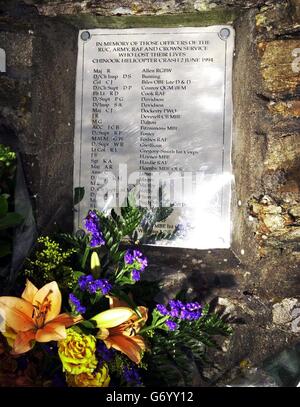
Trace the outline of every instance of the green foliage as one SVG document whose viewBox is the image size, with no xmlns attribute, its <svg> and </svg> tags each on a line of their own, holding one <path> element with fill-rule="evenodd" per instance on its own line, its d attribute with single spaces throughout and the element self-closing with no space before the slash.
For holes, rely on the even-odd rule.
<svg viewBox="0 0 300 407">
<path fill-rule="evenodd" d="M 105 241 L 105 245 L 95 248 L 90 247 L 90 241 L 91 237 L 82 230 L 75 236 L 68 234 L 60 234 L 57 239 L 65 245 L 70 246 L 76 251 L 78 258 L 77 264 L 82 272 L 90 274 L 90 257 L 93 251 L 96 251 L 100 259 L 101 265 L 101 275 L 98 277 L 105 278 L 107 273 L 116 277 L 115 282 L 118 286 L 125 285 L 131 285 L 135 282 L 131 278 L 131 268 L 125 266 L 124 261 L 125 250 L 123 249 L 123 245 L 126 240 L 130 244 L 134 245 L 134 236 L 142 218 L 143 214 L 141 210 L 133 205 L 128 198 L 127 207 L 122 207 L 119 215 L 113 209 L 109 215 L 98 211 L 95 211 L 99 219 L 101 231 Z"/>
<path fill-rule="evenodd" d="M 206 349 L 209 347 L 218 347 L 215 336 L 226 336 L 231 335 L 232 331 L 228 324 L 221 319 L 217 314 L 209 314 L 209 308 L 207 305 L 203 311 L 203 315 L 199 320 L 193 321 L 181 320 L 178 328 L 174 331 L 161 330 L 149 331 L 146 333 L 151 344 L 151 353 L 148 357 L 149 369 L 152 375 L 146 379 L 153 385 L 168 385 L 172 384 L 191 385 L 196 368 L 208 362 L 206 355 Z"/>
<path fill-rule="evenodd" d="M 176 231 L 167 234 L 162 232 L 153 232 L 156 222 L 162 222 L 172 213 L 173 209 L 160 207 L 151 212 L 136 206 L 132 194 L 129 194 L 125 204 L 121 209 L 119 214 L 113 208 L 109 214 L 101 212 L 95 210 L 100 222 L 101 231 L 105 240 L 105 245 L 98 248 L 91 248 L 89 244 L 90 240 L 89 236 L 83 230 L 80 236 L 68 234 L 60 234 L 57 239 L 74 248 L 77 252 L 81 270 L 86 273 L 89 269 L 89 260 L 92 250 L 96 250 L 101 260 L 102 276 L 104 276 L 109 270 L 113 268 L 119 285 L 132 285 L 134 282 L 131 277 L 131 268 L 124 265 L 124 253 L 123 247 L 126 243 L 131 246 L 135 246 L 141 243 L 152 243 L 160 239 L 171 239 L 175 237 Z M 78 187 L 75 191 L 75 196 L 76 200 L 80 198 L 83 192 Z M 142 231 L 142 237 L 139 238 L 139 227 Z"/>
<path fill-rule="evenodd" d="M 66 233 L 62 233 L 55 236 L 56 240 L 64 250 L 68 250 L 71 247 L 77 255 L 73 257 L 73 265 L 76 270 L 80 270 L 80 269 L 84 270 L 85 267 L 82 267 L 82 262 L 86 252 L 89 247 L 89 237 L 81 230 L 82 234 L 74 235 Z M 89 255 L 89 249 L 87 253 Z M 76 257 L 76 262 L 75 260 Z"/>
<path fill-rule="evenodd" d="M 157 241 L 164 240 L 172 240 L 176 237 L 177 233 L 177 228 L 169 232 L 155 231 L 155 226 L 159 223 L 165 222 L 169 216 L 173 213 L 173 205 L 163 206 L 165 204 L 166 200 L 163 195 L 162 186 L 159 189 L 159 199 L 158 206 L 147 210 L 143 210 L 143 218 L 141 224 L 141 236 L 139 240 L 141 244 L 152 244 Z"/>
<path fill-rule="evenodd" d="M 128 236 L 134 239 L 134 233 L 135 231 L 139 226 L 141 222 L 143 216 L 143 212 L 140 208 L 133 206 L 129 199 L 127 199 L 127 206 L 121 208 L 121 212 L 125 225 L 125 226 L 123 230 L 124 236 Z"/>
<path fill-rule="evenodd" d="M 5 178 L 10 178 L 14 176 L 16 165 L 16 155 L 10 148 L 0 144 L 0 178 L 1 182 L 0 185 L 5 182 Z"/>
<path fill-rule="evenodd" d="M 138 208 L 132 205 L 128 198 L 127 202 L 127 206 L 121 208 L 121 213 L 119 216 L 113 209 L 109 216 L 106 215 L 101 212 L 97 212 L 100 220 L 101 229 L 106 243 L 106 248 L 108 249 L 110 258 L 116 262 L 120 261 L 124 255 L 124 251 L 120 251 L 119 248 L 122 241 L 127 237 L 131 243 L 134 243 L 134 236 L 136 230 L 140 224 L 143 215 L 142 211 Z"/>
<path fill-rule="evenodd" d="M 61 289 L 72 289 L 75 285 L 77 281 L 76 273 L 72 268 L 70 264 L 71 258 L 75 252 L 74 248 L 64 251 L 57 242 L 49 239 L 49 237 L 41 237 L 37 240 L 38 246 L 34 254 L 32 259 L 28 259 L 27 262 L 25 272 L 26 276 L 30 278 L 37 286 L 41 286 L 48 282 L 55 281 L 58 283 Z"/>
<path fill-rule="evenodd" d="M 92 274 L 94 278 L 107 278 L 112 285 L 109 294 L 124 302 L 135 311 L 139 319 L 143 316 L 137 305 L 147 307 L 152 316 L 142 327 L 135 327 L 137 335 L 142 335 L 147 342 L 149 351 L 145 352 L 142 363 L 139 367 L 145 383 L 149 385 L 192 385 L 195 374 L 207 361 L 206 348 L 218 347 L 217 337 L 230 335 L 232 329 L 216 314 L 210 313 L 208 306 L 204 307 L 201 317 L 197 320 L 176 320 L 178 327 L 172 332 L 166 325 L 166 320 L 170 318 L 161 314 L 156 308 L 155 298 L 160 289 L 160 282 L 141 281 L 137 283 L 132 279 L 132 269 L 138 270 L 141 265 L 136 258 L 125 263 L 124 258 L 124 244 L 129 244 L 131 248 L 139 248 L 139 242 L 151 242 L 160 237 L 155 231 L 155 223 L 164 222 L 172 212 L 172 208 L 157 208 L 149 212 L 136 206 L 129 198 L 126 205 L 118 214 L 113 210 L 108 214 L 95 211 L 99 219 L 100 231 L 103 235 L 106 244 L 91 248 L 91 235 L 81 230 L 76 235 L 64 234 L 58 236 L 59 241 L 54 241 L 46 237 L 38 239 L 38 246 L 32 258 L 27 263 L 26 273 L 37 286 L 56 280 L 63 292 L 66 306 L 74 314 L 78 314 L 78 304 L 67 300 L 71 291 L 84 309 L 84 320 L 72 328 L 80 333 L 96 335 L 97 330 L 91 318 L 109 308 L 109 301 L 100 289 L 84 289 L 77 284 L 78 278 L 85 274 Z M 114 356 L 108 364 L 111 377 L 121 385 L 127 385 L 121 373 L 126 366 L 131 367 L 131 362 L 123 353 L 115 352 Z M 184 302 L 187 300 L 186 294 L 183 290 L 176 297 Z M 142 227 L 143 235 L 139 240 L 137 230 Z M 91 257 L 96 268 L 91 267 Z M 176 230 L 169 237 L 175 236 Z M 97 219 L 94 225 L 97 229 Z"/>
<path fill-rule="evenodd" d="M 23 218 L 22 216 L 16 213 L 12 212 L 7 212 L 4 216 L 0 217 L 0 230 L 4 230 L 7 229 L 12 228 L 19 225 L 22 222 Z"/>
</svg>

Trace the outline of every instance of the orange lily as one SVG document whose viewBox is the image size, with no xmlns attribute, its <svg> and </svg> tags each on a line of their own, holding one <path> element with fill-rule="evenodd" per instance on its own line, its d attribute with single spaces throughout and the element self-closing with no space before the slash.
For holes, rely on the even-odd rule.
<svg viewBox="0 0 300 407">
<path fill-rule="evenodd" d="M 147 308 L 141 306 L 137 308 L 141 314 L 141 318 L 125 303 L 115 298 L 110 297 L 110 310 L 104 311 L 93 318 L 97 323 L 97 325 L 100 329 L 97 338 L 102 339 L 108 348 L 113 348 L 127 355 L 134 363 L 139 364 L 141 360 L 142 353 L 146 350 L 146 345 L 143 337 L 137 334 L 145 323 L 148 317 L 148 312 Z"/>
<path fill-rule="evenodd" d="M 0 331 L 5 335 L 9 336 L 11 332 L 15 332 L 16 336 L 12 344 L 13 349 L 13 353 L 18 354 L 24 353 L 30 350 L 34 345 L 34 341 L 41 342 L 58 341 L 66 338 L 66 328 L 79 321 L 82 317 L 73 318 L 66 313 L 60 314 L 62 298 L 59 288 L 56 282 L 52 282 L 45 285 L 40 289 L 36 288 L 28 279 L 25 288 L 21 298 L 5 296 L 0 297 L 0 315 L 3 320 L 0 326 Z"/>
</svg>

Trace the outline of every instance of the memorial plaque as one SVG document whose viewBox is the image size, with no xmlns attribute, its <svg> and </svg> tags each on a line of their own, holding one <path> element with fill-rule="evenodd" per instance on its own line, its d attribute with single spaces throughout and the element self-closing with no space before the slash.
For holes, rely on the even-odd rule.
<svg viewBox="0 0 300 407">
<path fill-rule="evenodd" d="M 177 230 L 176 237 L 171 240 L 163 240 L 155 243 L 159 245 L 205 249 L 230 247 L 230 206 L 232 175 L 231 162 L 232 102 L 231 87 L 234 29 L 229 26 L 213 26 L 204 28 L 199 27 L 181 28 L 106 29 L 84 30 L 79 32 L 76 95 L 76 114 L 74 176 L 74 188 L 84 188 L 86 195 L 76 207 L 75 218 L 75 229 L 81 228 L 83 219 L 91 207 L 101 210 L 121 207 L 125 202 L 128 191 L 132 188 L 136 195 L 137 203 L 151 212 L 159 205 L 172 206 L 173 212 L 157 226 L 158 230 L 168 231 Z"/>
</svg>

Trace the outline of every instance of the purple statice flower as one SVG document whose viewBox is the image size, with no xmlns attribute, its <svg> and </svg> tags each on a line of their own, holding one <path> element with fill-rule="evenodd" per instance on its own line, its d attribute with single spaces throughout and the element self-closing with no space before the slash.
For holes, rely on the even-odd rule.
<svg viewBox="0 0 300 407">
<path fill-rule="evenodd" d="M 181 301 L 177 300 L 170 300 L 169 303 L 170 310 L 169 314 L 170 316 L 175 318 L 179 318 L 180 314 L 181 311 L 183 307 L 183 303 Z"/>
<path fill-rule="evenodd" d="M 95 280 L 91 282 L 87 285 L 87 286 L 86 290 L 91 294 L 95 294 L 97 292 L 98 286 L 97 282 Z"/>
<path fill-rule="evenodd" d="M 178 300 L 171 300 L 170 302 L 169 300 L 170 311 L 169 315 L 173 317 L 178 318 L 184 320 L 196 320 L 200 318 L 202 314 L 202 305 L 197 302 L 191 303 L 187 303 L 185 304 Z"/>
<path fill-rule="evenodd" d="M 78 280 L 78 284 L 82 292 L 83 291 L 87 291 L 91 294 L 95 294 L 96 292 L 100 290 L 104 296 L 105 295 L 109 293 L 109 292 L 112 288 L 112 286 L 107 279 L 96 279 L 91 275 L 82 275 Z"/>
<path fill-rule="evenodd" d="M 130 250 L 127 250 L 125 253 L 124 257 L 125 261 L 125 263 L 130 264 L 132 264 L 134 261 L 135 260 L 134 255 L 134 251 Z"/>
<path fill-rule="evenodd" d="M 141 266 L 140 270 L 142 271 L 146 270 L 145 269 L 148 265 L 148 261 L 146 257 L 143 257 L 145 258 L 139 260 L 139 262 L 141 265 Z"/>
<path fill-rule="evenodd" d="M 177 323 L 171 320 L 167 320 L 165 323 L 169 330 L 172 331 L 176 330 L 178 326 Z"/>
<path fill-rule="evenodd" d="M 100 227 L 100 223 L 99 219 L 97 215 L 94 211 L 90 211 L 85 219 L 85 227 L 87 231 L 91 234 L 91 237 L 90 246 L 93 247 L 101 246 L 105 244 L 104 236 L 103 235 Z"/>
<path fill-rule="evenodd" d="M 180 300 L 170 300 L 169 303 L 169 307 L 170 305 L 171 309 L 180 309 L 185 306 L 184 305 Z"/>
<path fill-rule="evenodd" d="M 167 306 L 161 305 L 163 304 L 158 304 L 156 308 L 163 316 L 169 316 L 169 317 L 181 320 L 187 320 L 191 321 L 193 320 L 197 320 L 201 317 L 202 313 L 202 308 L 201 304 L 197 302 L 189 303 L 184 304 L 181 300 L 170 300 Z"/>
<path fill-rule="evenodd" d="M 140 251 L 138 256 L 136 256 L 136 259 L 140 265 L 140 270 L 142 271 L 146 270 L 145 269 L 148 265 L 148 260 L 145 256 L 144 257 Z"/>
<path fill-rule="evenodd" d="M 112 287 L 112 286 L 107 279 L 98 279 L 94 281 L 94 286 L 96 289 L 96 291 L 101 290 L 102 294 L 105 295 L 109 293 L 111 291 Z"/>
<path fill-rule="evenodd" d="M 162 304 L 158 304 L 157 303 L 156 308 L 160 313 L 161 315 L 166 316 L 167 316 L 169 312 L 166 307 Z"/>
<path fill-rule="evenodd" d="M 85 291 L 89 285 L 90 284 L 94 281 L 94 279 L 92 275 L 83 275 L 79 277 L 78 282 L 79 287 L 81 291 Z"/>
<path fill-rule="evenodd" d="M 79 312 L 77 313 L 81 314 L 86 312 L 86 307 L 85 307 L 82 305 L 81 305 L 80 301 L 73 293 L 69 294 L 69 298 L 70 302 L 74 305 L 76 312 Z"/>
<path fill-rule="evenodd" d="M 99 341 L 98 342 L 96 348 L 96 352 L 97 354 L 101 359 L 102 360 L 108 363 L 109 362 L 113 359 L 115 355 L 115 351 L 112 349 L 108 349 L 104 343 L 105 342 Z"/>
<path fill-rule="evenodd" d="M 140 280 L 140 276 L 141 272 L 140 270 L 133 269 L 132 272 L 132 278 L 134 281 L 138 281 Z"/>
<path fill-rule="evenodd" d="M 138 370 L 134 367 L 133 366 L 131 367 L 125 366 L 123 369 L 123 377 L 126 382 L 130 385 L 135 386 L 142 385 L 141 377 L 140 376 Z"/>
<path fill-rule="evenodd" d="M 139 264 L 139 269 L 142 271 L 144 271 L 148 264 L 148 261 L 146 257 L 138 250 L 127 250 L 124 257 L 125 261 L 125 263 L 129 264 L 133 264 L 134 262 L 138 262 Z"/>
<path fill-rule="evenodd" d="M 185 308 L 182 312 L 184 316 L 185 317 L 181 316 L 181 319 L 196 320 L 200 318 L 202 314 L 202 305 L 197 302 L 193 302 L 195 303 L 187 303 L 185 306 Z"/>
<path fill-rule="evenodd" d="M 132 268 L 133 267 L 131 276 L 134 281 L 139 281 L 141 277 L 141 272 L 143 272 L 147 266 L 148 265 L 148 261 L 146 257 L 138 250 L 133 249 L 135 250 L 127 250 L 124 256 L 125 264 L 128 265 L 132 265 Z"/>
</svg>

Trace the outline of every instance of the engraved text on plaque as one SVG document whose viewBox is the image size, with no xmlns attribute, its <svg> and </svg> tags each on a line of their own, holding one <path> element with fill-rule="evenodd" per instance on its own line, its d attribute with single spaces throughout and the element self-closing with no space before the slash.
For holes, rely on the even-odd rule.
<svg viewBox="0 0 300 407">
<path fill-rule="evenodd" d="M 230 202 L 232 177 L 231 164 L 231 129 L 232 111 L 231 88 L 232 62 L 234 43 L 234 30 L 228 26 L 214 26 L 205 28 L 198 27 L 166 29 L 157 28 L 116 30 L 110 29 L 85 30 L 79 33 L 78 63 L 77 68 L 74 186 L 86 189 L 84 199 L 76 206 L 75 227 L 82 228 L 82 221 L 90 208 L 104 210 L 124 204 L 127 192 L 132 187 L 138 188 L 138 204 L 148 207 L 150 211 L 163 199 L 166 206 L 172 204 L 173 212 L 158 227 L 166 231 L 178 228 L 178 237 L 170 241 L 163 241 L 157 244 L 179 247 L 200 248 L 225 248 L 230 246 Z M 163 187 L 161 196 L 158 187 Z"/>
</svg>

